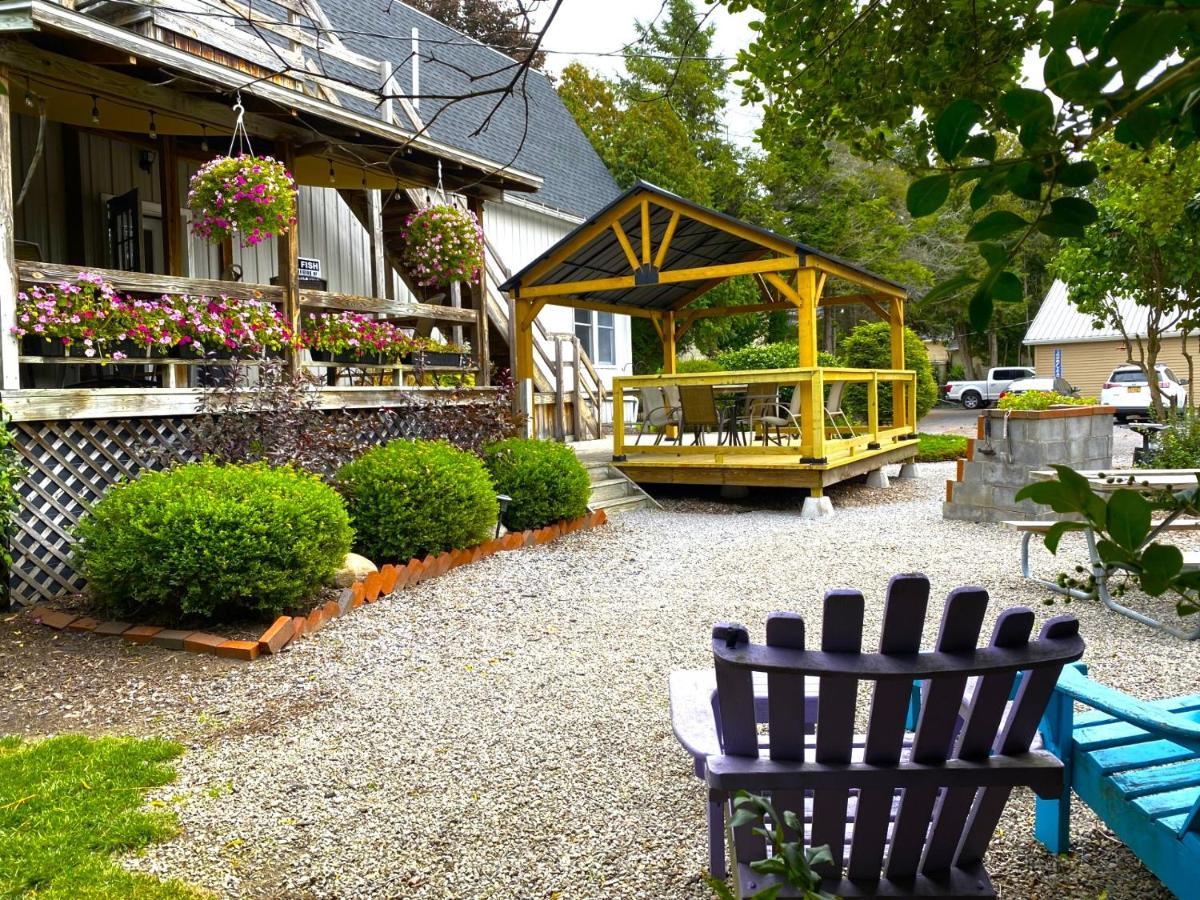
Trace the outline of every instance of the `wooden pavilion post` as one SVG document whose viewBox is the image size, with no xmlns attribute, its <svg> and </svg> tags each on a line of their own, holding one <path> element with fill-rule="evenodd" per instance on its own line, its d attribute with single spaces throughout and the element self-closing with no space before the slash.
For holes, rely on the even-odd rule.
<svg viewBox="0 0 1200 900">
<path fill-rule="evenodd" d="M 815 368 L 818 364 L 818 330 L 817 311 L 819 303 L 819 274 L 816 268 L 807 267 L 797 270 L 795 285 L 798 320 L 798 359 L 800 368 Z M 810 448 L 810 458 L 819 459 L 824 458 L 824 404 L 823 383 L 819 375 L 801 383 L 797 388 L 801 393 L 800 415 L 801 427 L 804 431 L 803 444 Z"/>
<path fill-rule="evenodd" d="M 660 323 L 661 330 L 660 335 L 663 352 L 663 374 L 675 375 L 677 368 L 676 313 L 670 310 L 663 313 Z"/>
<path fill-rule="evenodd" d="M 900 370 L 905 369 L 905 329 L 903 300 L 894 297 L 890 303 L 891 369 Z M 905 396 L 907 387 L 896 381 L 893 387 L 892 395 L 893 413 L 893 427 L 909 426 L 915 429 L 916 421 L 909 421 L 908 415 L 909 403 Z"/>
<path fill-rule="evenodd" d="M 14 244 L 14 219 L 12 177 L 12 126 L 11 93 L 9 86 L 9 70 L 0 66 L 0 385 L 5 390 L 15 390 L 20 388 L 19 362 L 19 342 L 11 330 L 16 323 L 16 296 L 18 291 Z"/>
<path fill-rule="evenodd" d="M 298 222 L 288 229 L 287 234 L 277 238 L 278 280 L 283 293 L 283 317 L 293 335 L 298 334 L 300 327 L 300 294 L 298 260 L 299 252 L 299 229 Z M 295 160 L 293 148 L 289 142 L 283 141 L 278 146 L 279 158 L 288 171 L 294 171 Z M 293 345 L 285 349 L 285 362 L 288 373 L 294 374 L 300 370 L 300 350 Z M 297 218 L 299 214 L 299 205 L 297 197 Z"/>
<path fill-rule="evenodd" d="M 519 299 L 515 302 L 516 312 L 516 344 L 513 376 L 515 380 L 520 412 L 525 415 L 524 431 L 527 438 L 535 435 L 533 324 L 540 307 L 536 301 Z"/>
</svg>

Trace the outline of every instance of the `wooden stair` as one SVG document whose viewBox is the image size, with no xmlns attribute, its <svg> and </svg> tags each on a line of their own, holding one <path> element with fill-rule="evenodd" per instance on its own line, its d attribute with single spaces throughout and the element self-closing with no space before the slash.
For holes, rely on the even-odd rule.
<svg viewBox="0 0 1200 900">
<path fill-rule="evenodd" d="M 591 510 L 603 509 L 610 514 L 638 509 L 661 508 L 660 504 L 640 487 L 609 462 L 598 460 L 583 460 L 591 482 L 591 494 L 588 505 Z"/>
</svg>

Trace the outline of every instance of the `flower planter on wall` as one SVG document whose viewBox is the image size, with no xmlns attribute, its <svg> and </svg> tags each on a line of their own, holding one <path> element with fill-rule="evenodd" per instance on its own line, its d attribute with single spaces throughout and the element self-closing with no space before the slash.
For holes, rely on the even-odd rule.
<svg viewBox="0 0 1200 900">
<path fill-rule="evenodd" d="M 980 522 L 996 522 L 1014 519 L 1040 519 L 1052 514 L 1048 508 L 1028 501 L 1015 502 L 1017 490 L 1029 483 L 1031 471 L 1059 464 L 1078 469 L 1103 469 L 1112 467 L 1113 425 L 1114 408 L 1101 406 L 1068 406 L 1039 411 L 986 409 L 977 419 L 977 436 L 968 442 L 968 457 L 959 461 L 956 479 L 948 483 L 946 501 L 943 506 L 943 518 Z"/>
</svg>

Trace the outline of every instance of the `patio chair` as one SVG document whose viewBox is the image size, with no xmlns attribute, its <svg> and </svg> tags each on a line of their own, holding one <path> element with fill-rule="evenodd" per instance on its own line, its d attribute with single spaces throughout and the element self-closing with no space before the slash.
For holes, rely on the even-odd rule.
<svg viewBox="0 0 1200 900">
<path fill-rule="evenodd" d="M 714 626 L 712 640 L 722 752 L 706 757 L 705 775 L 711 796 L 731 811 L 731 798 L 739 790 L 768 795 L 781 816 L 790 810 L 804 823 L 804 846 L 828 846 L 834 863 L 819 867 L 823 890 L 844 897 L 997 897 L 981 862 L 1013 787 L 1027 786 L 1043 797 L 1059 797 L 1064 783 L 1062 763 L 1047 752 L 1030 749 L 1039 723 L 1063 666 L 1082 657 L 1084 647 L 1074 616 L 1051 618 L 1032 642 L 1033 611 L 1018 606 L 1000 614 L 987 647 L 976 648 L 989 596 L 979 587 L 956 588 L 947 598 L 934 652 L 919 652 L 929 588 L 923 575 L 893 577 L 885 604 L 879 653 L 862 653 L 863 595 L 847 589 L 826 593 L 820 650 L 805 650 L 805 622 L 796 614 L 777 613 L 767 617 L 766 644 L 751 644 L 745 627 L 727 623 Z M 737 892 L 742 898 L 775 884 L 774 877 L 755 872 L 749 864 L 766 857 L 766 841 L 745 824 L 731 830 Z M 858 681 L 873 683 L 867 735 L 854 735 Z M 760 735 L 755 713 L 754 673 L 766 673 L 767 732 Z M 806 736 L 805 678 L 819 680 L 815 735 Z M 925 680 L 916 733 L 904 730 L 912 681 Z M 975 679 L 961 729 L 956 728 L 970 679 Z M 1014 699 L 1009 698 L 1018 671 L 1023 674 Z"/>
<path fill-rule="evenodd" d="M 718 445 L 722 440 L 723 419 L 716 405 L 714 389 L 711 385 L 680 385 L 678 389 L 682 414 L 683 428 L 693 433 L 694 444 L 702 446 L 705 442 L 705 433 L 710 429 L 718 435 Z"/>
<path fill-rule="evenodd" d="M 843 439 L 842 426 L 846 429 L 849 437 L 854 437 L 854 429 L 842 407 L 842 403 L 847 382 L 843 381 L 835 381 L 831 383 L 824 407 L 825 416 L 838 439 Z M 837 422 L 840 417 L 842 425 Z"/>
<path fill-rule="evenodd" d="M 801 392 L 800 385 L 793 385 L 791 398 L 787 404 L 779 402 L 777 385 L 775 399 L 761 398 L 756 407 L 752 407 L 749 418 L 752 441 L 757 426 L 760 431 L 764 446 L 770 442 L 770 430 L 774 429 L 774 440 L 777 445 L 783 446 L 783 428 L 794 428 L 798 433 L 800 428 L 800 414 Z"/>
<path fill-rule="evenodd" d="M 680 412 L 677 405 L 673 406 L 669 404 L 662 388 L 639 388 L 640 407 L 644 411 L 635 440 L 635 445 L 639 443 L 642 436 L 649 427 L 657 429 L 655 445 L 660 444 L 665 434 L 666 425 L 680 425 Z"/>
<path fill-rule="evenodd" d="M 752 443 L 755 436 L 755 421 L 760 419 L 769 412 L 774 412 L 779 403 L 779 383 L 767 383 L 750 385 L 741 405 L 742 411 L 735 419 L 735 429 L 739 433 L 744 425 L 749 429 Z M 766 438 L 764 433 L 764 443 Z"/>
</svg>

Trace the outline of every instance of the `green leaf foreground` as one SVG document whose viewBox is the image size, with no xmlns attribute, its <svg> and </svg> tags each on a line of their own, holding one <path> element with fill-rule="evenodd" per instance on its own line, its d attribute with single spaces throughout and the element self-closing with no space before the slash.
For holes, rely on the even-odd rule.
<svg viewBox="0 0 1200 900">
<path fill-rule="evenodd" d="M 1073 518 L 1055 523 L 1044 536 L 1044 545 L 1055 555 L 1065 534 L 1090 528 L 1096 534 L 1098 555 L 1110 572 L 1120 572 L 1149 596 L 1170 595 L 1174 598 L 1177 614 L 1185 617 L 1200 611 L 1200 572 L 1183 572 L 1183 555 L 1177 547 L 1155 540 L 1154 515 L 1159 514 L 1165 523 L 1181 516 L 1200 515 L 1200 488 L 1171 495 L 1164 492 L 1150 497 L 1131 486 L 1114 490 L 1106 496 L 1097 493 L 1086 478 L 1068 467 L 1055 465 L 1056 479 L 1030 483 L 1017 492 L 1016 501 L 1028 500 L 1048 506 L 1055 512 Z"/>
<path fill-rule="evenodd" d="M 828 844 L 804 850 L 802 840 L 785 841 L 785 831 L 803 837 L 805 825 L 793 811 L 787 809 L 781 817 L 767 798 L 738 790 L 733 799 L 734 812 L 729 824 L 733 830 L 754 825 L 753 832 L 769 841 L 771 852 L 768 858 L 750 863 L 751 869 L 759 874 L 772 876 L 780 882 L 750 895 L 756 900 L 775 900 L 785 888 L 791 889 L 788 896 L 798 896 L 808 900 L 838 900 L 835 896 L 820 890 L 822 876 L 813 870 L 815 866 L 834 864 Z M 709 874 L 705 880 L 720 900 L 734 900 L 735 895 L 724 881 Z M 766 820 L 771 820 L 771 829 L 766 828 Z"/>
</svg>

